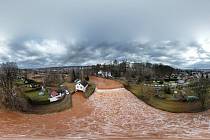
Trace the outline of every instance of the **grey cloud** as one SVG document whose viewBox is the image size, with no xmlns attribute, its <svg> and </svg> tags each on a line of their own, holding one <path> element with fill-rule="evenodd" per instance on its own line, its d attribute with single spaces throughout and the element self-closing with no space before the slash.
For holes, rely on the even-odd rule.
<svg viewBox="0 0 210 140">
<path fill-rule="evenodd" d="M 210 12 L 209 8 L 210 4 L 210 0 L 202 0 L 198 1 L 188 0 L 157 0 L 159 1 L 151 0 L 114 0 L 87 0 L 89 1 L 79 0 L 26 0 L 15 1 L 9 0 L 6 1 L 0 0 L 0 42 L 2 37 L 8 39 L 8 44 L 0 44 L 0 49 L 5 46 L 9 51 L 0 52 L 0 62 L 7 61 L 16 61 L 23 67 L 32 67 L 70 65 L 85 65 L 89 64 L 109 62 L 114 59 L 127 59 L 133 61 L 149 61 L 159 63 L 165 63 L 177 67 L 194 67 L 194 65 L 201 67 L 207 67 L 208 59 L 210 59 L 210 54 L 202 45 L 199 41 L 210 38 Z M 61 43 L 60 49 L 65 49 L 61 51 L 56 47 L 53 41 L 57 41 Z M 28 47 L 25 43 L 33 40 L 35 43 Z M 52 48 L 57 49 L 57 55 Z M 46 43 L 45 41 L 51 41 Z"/>
<path fill-rule="evenodd" d="M 116 59 L 120 60 L 125 59 L 132 61 L 147 61 L 155 63 L 161 63 L 168 64 L 175 67 L 183 67 L 181 68 L 198 66 L 197 61 L 193 64 L 187 64 L 187 61 L 185 57 L 185 53 L 190 50 L 194 48 L 198 53 L 198 58 L 206 62 L 206 58 L 204 59 L 200 58 L 199 54 L 206 54 L 206 52 L 202 50 L 201 46 L 197 43 L 193 42 L 188 43 L 184 43 L 177 41 L 171 41 L 149 42 L 145 43 L 133 42 L 106 42 L 98 43 L 84 42 L 65 44 L 61 47 L 65 48 L 62 53 L 52 51 L 56 50 L 50 50 L 52 52 L 45 54 L 45 51 L 40 51 L 39 49 L 45 48 L 48 46 L 41 46 L 45 40 L 37 40 L 39 41 L 33 40 L 26 40 L 18 43 L 11 43 L 9 49 L 10 47 L 10 54 L 7 55 L 12 56 L 12 60 L 17 62 L 21 67 L 39 67 L 52 66 L 75 65 L 90 65 L 98 63 L 110 62 L 112 60 Z M 34 42 L 34 47 L 38 46 L 38 48 L 34 49 L 27 47 L 25 42 Z M 3 60 L 7 60 L 10 58 L 0 58 Z M 206 64 L 202 62 L 199 66 L 202 64 L 206 67 Z M 210 56 L 207 54 L 208 58 Z"/>
<path fill-rule="evenodd" d="M 209 12 L 209 8 L 210 2 L 207 0 L 196 1 L 188 0 L 182 1 L 184 0 L 158 0 L 160 1 L 149 0 L 145 1 L 141 0 L 136 0 L 114 1 L 110 0 L 102 1 L 92 0 L 88 1 L 78 0 L 77 1 L 71 0 L 53 0 L 55 1 L 47 0 L 43 1 L 39 0 L 34 1 L 32 0 L 13 1 L 9 0 L 7 1 L 2 1 L 0 7 L 0 22 L 1 27 L 0 31 L 6 32 L 12 36 L 17 37 L 21 35 L 28 35 L 33 34 L 44 37 L 60 38 L 65 38 L 65 36 L 71 36 L 82 39 L 87 38 L 92 41 L 115 40 L 126 40 L 141 36 L 145 36 L 152 39 L 157 40 L 159 39 L 164 40 L 168 39 L 173 40 L 178 38 L 181 39 L 192 39 L 197 30 L 209 30 L 209 25 L 208 25 L 210 17 Z"/>
</svg>

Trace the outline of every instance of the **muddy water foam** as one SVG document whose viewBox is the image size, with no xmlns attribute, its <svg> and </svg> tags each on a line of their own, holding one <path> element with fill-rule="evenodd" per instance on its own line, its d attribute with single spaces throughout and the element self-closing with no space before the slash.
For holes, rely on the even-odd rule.
<svg viewBox="0 0 210 140">
<path fill-rule="evenodd" d="M 122 88 L 118 89 L 108 90 L 98 90 L 88 99 L 84 99 L 81 93 L 73 95 L 73 106 L 72 110 L 46 115 L 32 115 L 10 112 L 0 112 L 0 136 L 7 138 L 50 138 L 94 138 L 98 139 L 113 138 L 169 138 L 167 139 L 176 138 L 192 138 L 197 139 L 210 137 L 210 124 L 209 111 L 201 113 L 189 114 L 178 114 L 165 112 L 152 108 L 141 101 L 134 96 L 128 91 Z"/>
</svg>

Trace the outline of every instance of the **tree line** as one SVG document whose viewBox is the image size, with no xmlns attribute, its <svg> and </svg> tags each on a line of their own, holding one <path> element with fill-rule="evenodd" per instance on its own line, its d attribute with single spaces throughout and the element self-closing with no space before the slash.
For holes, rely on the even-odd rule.
<svg viewBox="0 0 210 140">
<path fill-rule="evenodd" d="M 115 61 L 111 64 L 99 64 L 92 66 L 94 73 L 96 73 L 100 70 L 104 71 L 108 71 L 111 72 L 112 76 L 117 78 L 122 77 L 129 81 L 143 82 L 144 81 L 150 81 L 150 80 L 162 78 L 168 75 L 170 75 L 177 72 L 177 70 L 170 66 L 161 64 L 154 64 L 146 62 L 147 63 L 130 63 L 125 60 L 121 62 L 116 61 L 118 60 L 113 60 Z"/>
<path fill-rule="evenodd" d="M 18 72 L 19 72 L 17 64 L 13 62 L 6 62 L 8 63 L 4 63 L 0 64 L 0 102 L 1 106 L 3 106 L 7 108 L 15 108 L 16 104 L 15 99 L 16 92 L 15 89 L 15 81 L 17 78 Z"/>
</svg>

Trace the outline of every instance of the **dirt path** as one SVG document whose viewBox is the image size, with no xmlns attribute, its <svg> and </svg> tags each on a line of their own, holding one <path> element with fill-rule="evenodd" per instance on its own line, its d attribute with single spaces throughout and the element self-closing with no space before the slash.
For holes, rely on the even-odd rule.
<svg viewBox="0 0 210 140">
<path fill-rule="evenodd" d="M 88 99 L 85 99 L 81 93 L 73 95 L 73 108 L 70 110 L 58 113 L 43 115 L 30 115 L 11 112 L 0 112 L 0 136 L 6 138 L 20 138 L 24 139 L 29 137 L 32 138 L 49 138 L 59 139 L 57 138 L 68 139 L 70 138 L 75 139 L 82 138 L 91 139 L 120 139 L 118 138 L 127 139 L 145 139 L 149 138 L 158 139 L 162 138 L 167 139 L 191 138 L 198 139 L 209 139 L 210 135 L 210 111 L 192 114 L 177 114 L 161 111 L 153 108 L 147 105 L 138 99 L 128 91 L 123 88 L 119 88 L 117 89 L 97 89 L 95 93 Z M 100 80 L 96 81 L 100 83 Z"/>
</svg>

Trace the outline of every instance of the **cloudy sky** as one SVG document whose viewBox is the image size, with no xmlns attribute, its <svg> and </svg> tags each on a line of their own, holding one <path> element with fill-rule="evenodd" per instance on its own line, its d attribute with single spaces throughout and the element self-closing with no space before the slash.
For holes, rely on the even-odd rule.
<svg viewBox="0 0 210 140">
<path fill-rule="evenodd" d="M 168 64 L 175 67 L 186 68 L 210 68 L 210 0 L 0 0 L 0 62 L 13 61 L 17 62 L 20 67 L 41 67 L 71 65 L 88 65 L 98 63 L 108 63 L 112 60 L 116 59 L 120 60 L 125 59 L 140 62 L 148 61 L 154 63 L 159 63 Z"/>
</svg>

